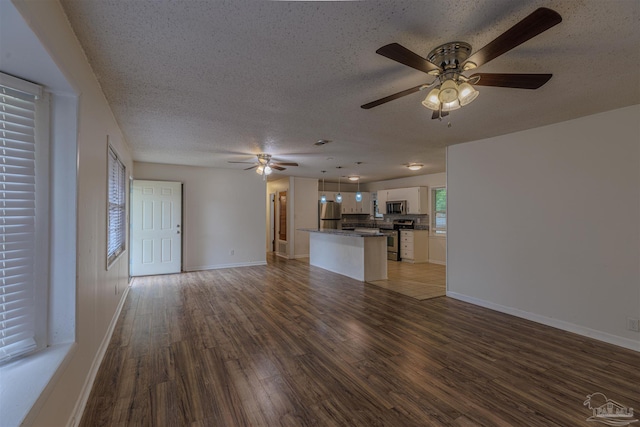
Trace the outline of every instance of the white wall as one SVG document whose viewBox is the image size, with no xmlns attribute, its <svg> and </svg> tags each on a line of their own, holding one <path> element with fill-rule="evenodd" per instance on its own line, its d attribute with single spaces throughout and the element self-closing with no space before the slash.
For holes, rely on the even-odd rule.
<svg viewBox="0 0 640 427">
<path fill-rule="evenodd" d="M 627 317 L 640 317 L 640 126 L 640 105 L 621 109 L 531 130 L 449 147 L 447 171 L 448 195 L 448 295 L 640 351 L 640 334 L 625 329 Z"/>
<path fill-rule="evenodd" d="M 294 243 L 293 258 L 309 257 L 309 232 L 299 231 L 299 229 L 311 228 L 316 229 L 318 225 L 318 192 L 317 194 L 318 183 L 317 179 L 295 177 L 293 180 L 293 193 L 294 213 L 292 225 L 294 236 Z"/>
<path fill-rule="evenodd" d="M 266 183 L 256 173 L 223 169 L 135 162 L 135 179 L 169 181 L 178 181 L 183 183 L 183 270 L 190 271 L 239 266 L 266 264 L 266 258 L 264 246 L 265 224 L 264 219 L 266 215 L 264 199 L 266 190 Z"/>
<path fill-rule="evenodd" d="M 14 0 L 15 6 L 75 92 L 79 94 L 77 130 L 78 165 L 77 253 L 66 254 L 77 259 L 75 298 L 75 344 L 64 363 L 49 383 L 28 417 L 28 423 L 35 426 L 62 426 L 71 423 L 74 416 L 79 417 L 78 404 L 86 395 L 106 341 L 114 317 L 127 288 L 128 276 L 128 250 L 106 271 L 106 230 L 107 134 L 124 162 L 128 172 L 132 170 L 130 151 L 115 120 L 93 73 L 58 3 L 53 1 L 45 2 L 34 0 Z M 74 144 L 62 144 L 72 150 Z M 75 100 L 68 105 L 75 110 Z M 16 42 L 15 38 L 7 38 L 7 42 Z M 56 331 L 61 336 L 65 335 L 65 331 Z M 34 366 L 32 370 L 39 370 L 41 366 Z"/>
</svg>

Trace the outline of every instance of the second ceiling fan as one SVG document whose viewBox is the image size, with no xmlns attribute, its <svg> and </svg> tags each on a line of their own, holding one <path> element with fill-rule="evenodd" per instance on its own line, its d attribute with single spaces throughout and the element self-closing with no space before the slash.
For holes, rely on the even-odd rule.
<svg viewBox="0 0 640 427">
<path fill-rule="evenodd" d="M 227 163 L 249 163 L 253 164 L 253 166 L 245 168 L 245 170 L 250 170 L 256 168 L 256 172 L 266 178 L 267 175 L 271 174 L 273 169 L 281 171 L 287 169 L 283 166 L 298 166 L 298 163 L 294 162 L 287 162 L 279 161 L 273 158 L 272 158 L 271 154 L 261 153 L 256 155 L 257 157 L 257 162 L 235 161 L 230 161 Z"/>
<path fill-rule="evenodd" d="M 477 73 L 467 77 L 462 74 L 481 66 L 561 22 L 563 18 L 556 12 L 547 8 L 539 8 L 481 49 L 472 53 L 472 46 L 464 42 L 452 42 L 441 45 L 434 49 L 424 58 L 397 43 L 392 43 L 379 48 L 376 53 L 400 63 L 426 73 L 435 77 L 434 82 L 417 86 L 362 105 L 362 109 L 369 109 L 410 94 L 435 86 L 421 104 L 434 111 L 432 118 L 436 119 L 446 116 L 449 112 L 468 104 L 476 98 L 478 93 L 473 86 L 491 86 L 526 89 L 536 89 L 542 86 L 551 78 L 553 74 Z"/>
</svg>

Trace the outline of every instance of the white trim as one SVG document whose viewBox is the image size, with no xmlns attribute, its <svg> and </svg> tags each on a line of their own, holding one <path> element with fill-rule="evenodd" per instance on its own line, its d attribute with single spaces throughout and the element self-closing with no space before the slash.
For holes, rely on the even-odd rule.
<svg viewBox="0 0 640 427">
<path fill-rule="evenodd" d="M 3 424 L 9 426 L 16 425 L 30 425 L 49 395 L 58 378 L 62 375 L 76 349 L 76 343 L 66 343 L 48 347 L 37 352 L 10 362 L 0 367 L 0 376 L 4 384 L 15 384 L 11 391 L 0 388 L 0 412 Z"/>
<path fill-rule="evenodd" d="M 442 265 L 446 265 L 446 263 L 447 262 L 438 260 L 430 259 L 429 258 L 428 262 L 434 264 Z"/>
<path fill-rule="evenodd" d="M 528 320 L 573 333 L 636 351 L 640 352 L 640 341 L 625 338 L 571 323 L 510 307 L 464 295 L 455 292 L 447 291 L 446 296 L 462 301 Z"/>
<path fill-rule="evenodd" d="M 310 256 L 310 254 L 301 254 L 303 255 L 298 254 L 300 255 L 296 255 L 292 258 L 294 259 L 309 258 Z"/>
<path fill-rule="evenodd" d="M 111 339 L 122 309 L 126 300 L 130 287 L 126 286 L 109 326 L 107 331 L 95 356 L 89 372 L 86 378 L 80 394 L 68 421 L 66 425 L 69 427 L 76 427 L 80 422 L 96 377 L 100 366 L 102 362 Z"/>
<path fill-rule="evenodd" d="M 206 270 L 210 270 L 228 268 L 245 267 L 254 266 L 267 265 L 267 261 L 256 261 L 254 262 L 240 263 L 218 264 L 214 265 L 198 266 L 194 266 L 184 267 L 184 272 L 190 272 Z"/>
</svg>

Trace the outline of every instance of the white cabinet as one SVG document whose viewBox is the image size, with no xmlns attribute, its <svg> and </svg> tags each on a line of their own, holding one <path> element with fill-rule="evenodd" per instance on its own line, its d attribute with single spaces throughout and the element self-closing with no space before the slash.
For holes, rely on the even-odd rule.
<svg viewBox="0 0 640 427">
<path fill-rule="evenodd" d="M 361 192 L 362 196 L 362 200 L 359 202 L 356 201 L 356 213 L 365 214 L 371 214 L 372 212 L 372 207 L 371 194 L 368 192 Z"/>
<path fill-rule="evenodd" d="M 342 213 L 345 214 L 351 214 L 355 213 L 356 204 L 355 199 L 355 193 L 345 192 L 343 192 L 342 195 L 343 200 L 342 201 Z"/>
<path fill-rule="evenodd" d="M 386 203 L 389 199 L 388 198 L 388 190 L 380 190 L 378 191 L 377 192 L 377 201 L 379 209 L 379 213 L 383 214 L 386 213 Z"/>
<path fill-rule="evenodd" d="M 343 199 L 342 204 L 342 214 L 371 214 L 371 208 L 370 193 L 362 192 L 362 201 L 356 201 L 356 192 L 343 192 L 342 195 Z"/>
<path fill-rule="evenodd" d="M 406 202 L 407 200 L 406 213 L 409 214 L 428 214 L 428 187 L 412 187 L 410 188 L 404 189 L 406 194 Z"/>
<path fill-rule="evenodd" d="M 326 191 L 325 192 L 319 191 L 318 194 L 318 198 L 319 202 L 321 199 L 321 197 L 323 193 L 326 197 L 326 200 L 329 201 L 335 201 L 335 196 L 336 192 Z"/>
<path fill-rule="evenodd" d="M 400 230 L 400 237 L 399 247 L 400 251 L 400 257 L 402 261 L 414 263 L 419 263 L 428 262 L 429 258 L 429 232 L 426 230 Z"/>
</svg>

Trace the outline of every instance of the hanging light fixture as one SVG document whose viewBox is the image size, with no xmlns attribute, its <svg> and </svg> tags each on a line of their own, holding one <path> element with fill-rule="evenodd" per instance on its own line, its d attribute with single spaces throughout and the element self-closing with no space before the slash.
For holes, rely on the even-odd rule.
<svg viewBox="0 0 640 427">
<path fill-rule="evenodd" d="M 320 200 L 322 204 L 325 204 L 327 201 L 325 193 L 324 194 L 325 189 L 324 182 L 325 182 L 324 178 L 324 174 L 322 180 L 322 193 L 321 198 Z M 322 171 L 323 174 L 327 171 Z"/>
<path fill-rule="evenodd" d="M 341 203 L 343 199 L 343 198 L 340 192 L 340 175 L 339 177 L 339 181 L 338 192 L 336 196 L 336 202 Z"/>
<path fill-rule="evenodd" d="M 357 177 L 358 179 L 358 188 L 355 197 L 356 202 L 361 202 L 362 200 L 362 194 L 359 189 L 359 185 L 360 181 L 359 177 Z"/>
</svg>

